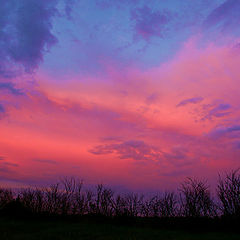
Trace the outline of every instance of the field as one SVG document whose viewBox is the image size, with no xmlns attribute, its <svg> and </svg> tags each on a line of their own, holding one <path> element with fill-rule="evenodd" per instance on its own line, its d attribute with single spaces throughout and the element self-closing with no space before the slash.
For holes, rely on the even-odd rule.
<svg viewBox="0 0 240 240">
<path fill-rule="evenodd" d="M 49 240 L 73 240 L 77 239 L 86 240 L 92 239 L 101 240 L 121 240 L 125 239 L 154 240 L 159 239 L 168 240 L 226 240 L 240 240 L 240 233 L 224 232 L 207 232 L 203 233 L 199 230 L 192 232 L 191 231 L 171 230 L 162 229 L 154 227 L 145 227 L 122 224 L 117 224 L 88 220 L 75 221 L 59 220 L 55 219 L 49 220 L 33 220 L 1 219 L 0 224 L 1 240 Z"/>
</svg>

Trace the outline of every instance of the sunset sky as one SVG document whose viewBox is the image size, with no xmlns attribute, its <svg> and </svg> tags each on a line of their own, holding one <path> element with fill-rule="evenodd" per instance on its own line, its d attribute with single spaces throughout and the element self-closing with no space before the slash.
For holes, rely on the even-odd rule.
<svg viewBox="0 0 240 240">
<path fill-rule="evenodd" d="M 142 190 L 174 189 L 184 178 L 193 176 L 202 179 L 208 179 L 213 184 L 219 173 L 240 167 L 240 1 L 236 0 L 86 0 L 0 0 L 0 184 L 6 186 L 28 186 L 43 185 L 57 181 L 60 177 L 69 176 L 79 177 L 89 184 L 104 183 L 119 189 Z"/>
</svg>

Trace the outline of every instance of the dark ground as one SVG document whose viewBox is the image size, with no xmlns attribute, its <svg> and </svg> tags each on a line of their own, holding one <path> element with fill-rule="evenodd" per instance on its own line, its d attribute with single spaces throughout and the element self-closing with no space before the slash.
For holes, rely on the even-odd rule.
<svg viewBox="0 0 240 240">
<path fill-rule="evenodd" d="M 132 222 L 127 222 L 123 219 L 119 222 L 115 220 L 93 219 L 89 218 L 77 220 L 70 219 L 48 218 L 26 219 L 22 220 L 14 218 L 0 218 L 0 240 L 29 240 L 27 239 L 35 240 L 68 240 L 79 239 L 85 240 L 90 239 L 103 240 L 138 239 L 151 240 L 151 239 L 176 240 L 240 240 L 240 232 L 234 231 L 228 229 L 223 231 L 215 229 L 213 230 L 198 228 L 196 224 L 182 229 L 174 226 L 162 227 L 161 223 L 153 225 L 140 220 Z"/>
</svg>

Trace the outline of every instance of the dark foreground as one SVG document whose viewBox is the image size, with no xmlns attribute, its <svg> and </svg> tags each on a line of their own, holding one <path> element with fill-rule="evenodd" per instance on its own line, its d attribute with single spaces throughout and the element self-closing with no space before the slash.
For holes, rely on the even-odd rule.
<svg viewBox="0 0 240 240">
<path fill-rule="evenodd" d="M 21 220 L 17 219 L 1 218 L 0 221 L 0 240 L 27 240 L 29 239 L 36 240 L 40 239 L 45 240 L 54 240 L 83 239 L 81 240 L 90 239 L 114 240 L 121 239 L 137 239 L 154 240 L 158 239 L 169 240 L 167 239 L 176 240 L 225 240 L 240 240 L 240 233 L 229 231 L 218 232 L 218 231 L 208 231 L 202 232 L 201 228 L 193 231 L 190 229 L 181 230 L 177 229 L 166 229 L 157 227 L 143 226 L 140 224 L 117 223 L 109 221 L 97 221 L 89 219 L 84 219 L 79 221 L 52 219 L 35 219 Z"/>
</svg>

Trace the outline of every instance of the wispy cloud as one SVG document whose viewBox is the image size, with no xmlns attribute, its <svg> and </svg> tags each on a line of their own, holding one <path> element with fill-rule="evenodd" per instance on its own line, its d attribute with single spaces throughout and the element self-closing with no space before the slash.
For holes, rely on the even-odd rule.
<svg viewBox="0 0 240 240">
<path fill-rule="evenodd" d="M 131 140 L 116 144 L 112 144 L 100 145 L 93 148 L 93 149 L 89 150 L 90 153 L 97 155 L 106 154 L 110 154 L 114 153 L 118 155 L 120 159 L 132 159 L 138 161 L 159 161 L 161 158 L 162 153 L 157 148 L 147 144 L 143 141 L 137 140 Z"/>
<path fill-rule="evenodd" d="M 44 159 L 34 159 L 33 161 L 45 164 L 58 164 L 58 162 L 54 160 Z"/>
<path fill-rule="evenodd" d="M 226 33 L 235 35 L 235 34 L 239 33 L 239 22 L 240 18 L 239 14 L 240 8 L 240 2 L 235 0 L 226 0 L 226 1 L 212 11 L 204 22 L 203 27 L 209 29 L 210 27 L 213 31 L 214 27 L 216 29 L 220 29 L 220 31 Z"/>
<path fill-rule="evenodd" d="M 208 105 L 204 105 L 203 108 L 205 113 L 202 119 L 203 120 L 212 120 L 214 118 L 219 118 L 224 117 L 230 114 L 231 114 L 232 105 L 225 103 L 220 103 L 218 104 Z"/>
<path fill-rule="evenodd" d="M 169 21 L 170 17 L 171 19 L 171 14 L 166 10 L 167 11 L 162 11 L 154 10 L 148 7 L 149 6 L 143 6 L 145 7 L 138 8 L 134 10 L 132 10 L 131 15 L 131 19 L 136 22 L 135 23 L 135 31 L 136 37 L 139 37 L 147 41 L 152 37 L 163 37 L 166 30 L 166 26 Z"/>
<path fill-rule="evenodd" d="M 193 97 L 195 98 L 191 98 L 185 99 L 180 102 L 175 106 L 179 107 L 184 106 L 190 104 L 196 104 L 202 102 L 204 98 L 202 97 Z"/>
<path fill-rule="evenodd" d="M 22 91 L 21 90 L 16 88 L 13 83 L 9 82 L 0 82 L 0 91 L 1 89 L 6 90 L 15 95 L 23 95 Z"/>
</svg>

